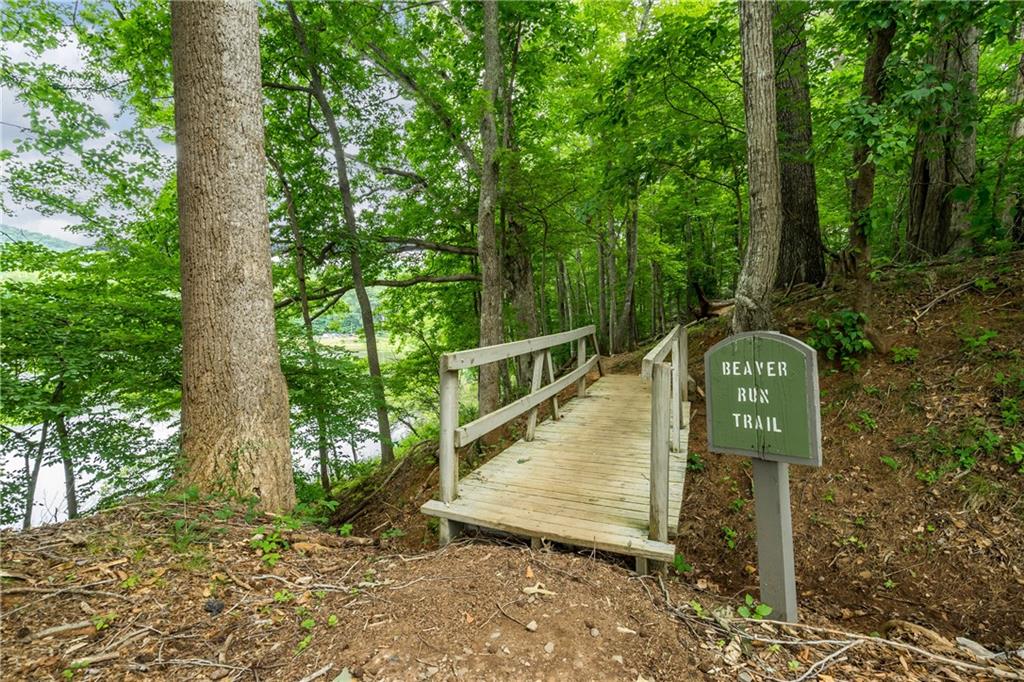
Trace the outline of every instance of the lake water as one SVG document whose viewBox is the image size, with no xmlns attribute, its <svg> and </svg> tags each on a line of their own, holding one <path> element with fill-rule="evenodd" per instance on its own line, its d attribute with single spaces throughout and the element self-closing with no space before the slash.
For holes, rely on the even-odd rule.
<svg viewBox="0 0 1024 682">
<path fill-rule="evenodd" d="M 32 521 L 33 526 L 64 521 L 67 517 L 63 467 L 57 463 L 41 466 L 36 490 Z M 359 461 L 379 458 L 381 449 L 379 441 L 373 437 L 356 443 L 356 456 Z M 151 424 L 155 436 L 162 439 L 173 435 L 173 430 L 176 420 Z M 392 428 L 392 439 L 396 443 L 410 434 L 410 429 L 404 424 L 400 423 Z M 306 471 L 313 471 L 315 463 L 301 453 L 293 450 L 293 457 Z M 80 510 L 88 511 L 98 501 L 94 498 L 79 499 Z M 23 469 L 24 464 L 22 460 L 7 463 L 7 473 L 14 473 Z M 338 449 L 346 457 L 350 457 L 352 453 L 349 445 L 342 445 Z M 365 429 L 375 429 L 375 424 L 364 424 Z"/>
</svg>

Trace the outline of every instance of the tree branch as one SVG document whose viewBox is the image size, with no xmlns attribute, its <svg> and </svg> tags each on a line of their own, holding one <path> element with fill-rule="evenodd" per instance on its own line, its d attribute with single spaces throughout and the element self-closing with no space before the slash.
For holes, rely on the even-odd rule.
<svg viewBox="0 0 1024 682">
<path fill-rule="evenodd" d="M 396 253 L 426 250 L 463 255 L 475 256 L 478 254 L 476 247 L 461 246 L 433 242 L 411 237 L 389 236 L 382 236 L 377 239 L 385 243 L 399 244 L 403 245 L 394 251 Z"/>
<path fill-rule="evenodd" d="M 399 280 L 388 280 L 384 279 L 368 280 L 364 283 L 367 287 L 372 286 L 402 288 L 424 283 L 450 283 L 480 281 L 480 274 L 465 273 L 467 274 L 439 275 L 421 275 Z M 311 293 L 307 295 L 307 301 L 320 300 L 328 298 L 339 298 L 349 291 L 353 289 L 352 284 L 334 289 L 321 291 L 317 293 Z M 275 309 L 280 309 L 288 306 L 298 301 L 298 297 L 290 296 L 275 303 Z M 322 310 L 317 313 L 317 317 L 326 311 Z"/>
<path fill-rule="evenodd" d="M 310 94 L 314 93 L 310 87 L 305 86 L 281 83 L 270 81 L 263 81 L 262 86 L 266 88 L 283 90 L 288 91 L 300 92 Z"/>
</svg>

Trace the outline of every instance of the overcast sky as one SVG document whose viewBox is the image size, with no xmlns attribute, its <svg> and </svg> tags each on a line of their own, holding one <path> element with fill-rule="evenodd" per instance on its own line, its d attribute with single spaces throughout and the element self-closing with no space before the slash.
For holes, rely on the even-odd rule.
<svg viewBox="0 0 1024 682">
<path fill-rule="evenodd" d="M 68 230 L 68 226 L 78 224 L 78 219 L 69 215 L 45 216 L 32 209 L 17 205 L 8 200 L 0 220 L 4 224 L 67 240 L 76 244 L 89 245 L 95 240 L 91 237 Z M 0 94 L 0 148 L 14 151 L 14 140 L 27 134 L 22 128 L 29 125 L 26 108 L 17 98 L 18 93 L 15 89 L 3 88 Z M 110 127 L 107 136 L 90 143 L 89 147 L 100 147 L 110 141 L 117 132 L 125 129 L 133 123 L 133 114 L 129 111 L 122 114 L 120 102 L 101 96 L 93 96 L 89 101 L 96 113 L 104 118 Z M 44 52 L 41 62 L 74 69 L 80 62 L 80 51 L 75 40 L 72 36 L 65 45 Z M 0 49 L 3 54 L 18 62 L 40 60 L 18 43 L 5 42 Z M 158 150 L 170 158 L 174 156 L 174 147 L 153 137 Z M 20 161 L 31 162 L 43 157 L 38 151 L 17 155 Z M 5 171 L 0 167 L 0 182 L 5 182 Z M 63 158 L 74 159 L 71 155 L 65 154 Z"/>
</svg>

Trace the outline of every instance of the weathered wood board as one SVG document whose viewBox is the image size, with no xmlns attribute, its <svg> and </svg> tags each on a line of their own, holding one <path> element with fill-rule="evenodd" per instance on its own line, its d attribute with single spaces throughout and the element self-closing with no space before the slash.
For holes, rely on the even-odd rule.
<svg viewBox="0 0 1024 682">
<path fill-rule="evenodd" d="M 421 507 L 424 513 L 453 521 L 534 538 L 541 537 L 566 544 L 670 562 L 674 556 L 673 544 L 648 540 L 651 406 L 649 384 L 636 375 L 607 375 L 588 388 L 586 398 L 572 400 L 562 407 L 562 419 L 536 424 L 533 441 L 520 440 L 458 482 L 458 497 L 449 504 L 433 500 Z M 681 451 L 669 453 L 669 535 L 674 537 L 681 509 L 687 445 L 686 418 Z M 684 415 L 688 417 L 688 403 L 683 405 Z"/>
</svg>

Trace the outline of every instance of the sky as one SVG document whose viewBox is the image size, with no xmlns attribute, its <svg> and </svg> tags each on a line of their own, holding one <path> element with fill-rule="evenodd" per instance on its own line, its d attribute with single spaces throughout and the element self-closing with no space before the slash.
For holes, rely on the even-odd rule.
<svg viewBox="0 0 1024 682">
<path fill-rule="evenodd" d="M 91 245 L 95 238 L 67 229 L 80 221 L 74 217 L 66 214 L 44 215 L 30 208 L 5 201 L 6 205 L 0 218 L 0 223 L 62 239 L 81 245 Z M 14 151 L 16 139 L 27 134 L 21 128 L 28 126 L 27 109 L 18 99 L 18 92 L 14 89 L 4 87 L 0 93 L 0 149 Z M 18 43 L 4 42 L 0 50 L 4 55 L 17 62 L 34 61 L 70 68 L 77 66 L 81 60 L 81 52 L 75 37 L 70 35 L 64 45 L 44 52 L 41 59 Z M 109 123 L 110 127 L 106 136 L 91 142 L 88 146 L 99 147 L 112 140 L 115 134 L 131 126 L 135 119 L 130 111 L 122 112 L 122 103 L 113 99 L 97 95 L 89 100 L 96 113 Z M 152 138 L 157 149 L 169 159 L 174 158 L 174 145 L 158 140 L 154 134 Z M 17 155 L 20 162 L 30 162 L 43 158 L 41 153 L 34 151 Z M 0 184 L 6 179 L 5 170 L 0 167 Z"/>
</svg>

